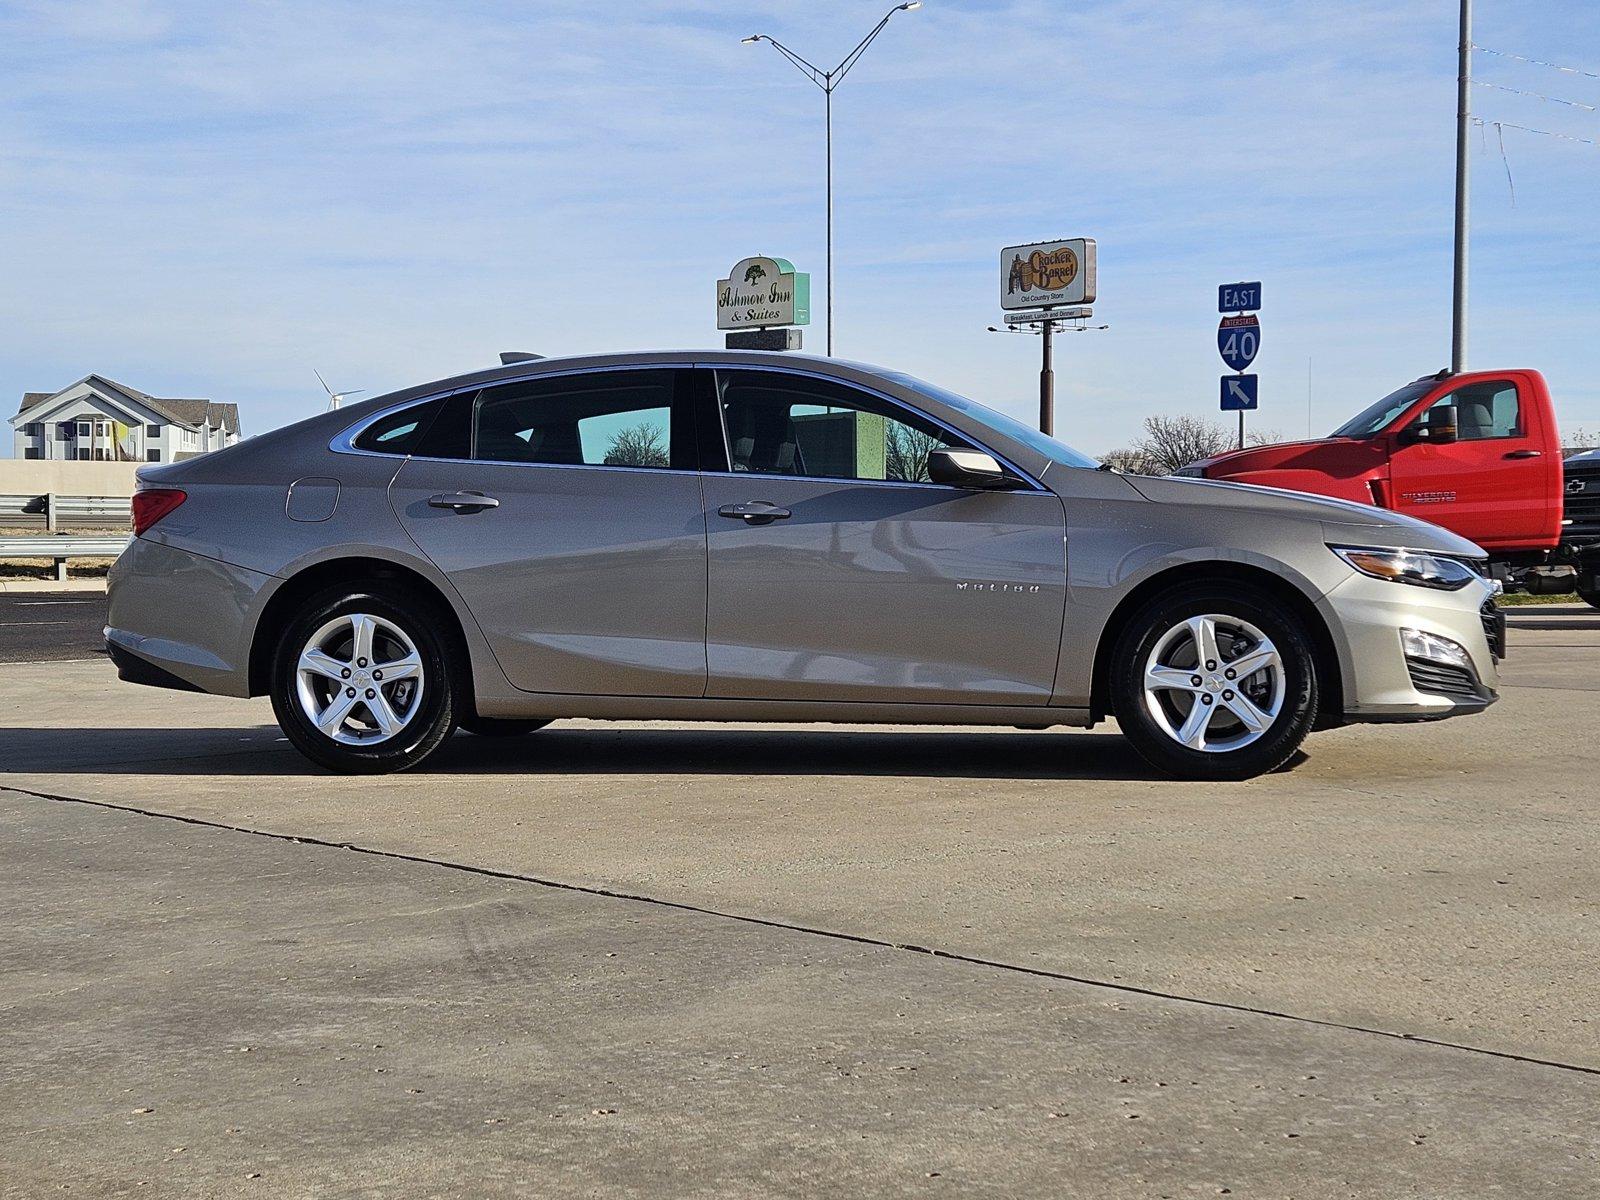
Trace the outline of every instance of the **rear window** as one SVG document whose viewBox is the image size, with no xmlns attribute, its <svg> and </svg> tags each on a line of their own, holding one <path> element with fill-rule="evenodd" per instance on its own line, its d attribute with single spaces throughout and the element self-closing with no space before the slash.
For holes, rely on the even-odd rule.
<svg viewBox="0 0 1600 1200">
<path fill-rule="evenodd" d="M 441 401 L 434 400 L 409 407 L 387 415 L 369 425 L 352 443 L 355 448 L 369 452 L 405 455 L 414 453 L 438 411 Z"/>
</svg>

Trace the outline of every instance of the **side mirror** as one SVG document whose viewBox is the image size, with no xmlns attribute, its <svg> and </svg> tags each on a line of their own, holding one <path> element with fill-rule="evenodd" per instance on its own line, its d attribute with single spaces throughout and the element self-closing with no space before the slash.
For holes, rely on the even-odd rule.
<svg viewBox="0 0 1600 1200">
<path fill-rule="evenodd" d="M 1015 485 L 1015 481 L 993 456 L 981 451 L 940 448 L 930 452 L 927 462 L 928 475 L 932 482 L 970 489 L 989 490 L 1009 488 Z"/>
<path fill-rule="evenodd" d="M 1458 441 L 1457 413 L 1454 405 L 1441 405 L 1437 404 L 1427 410 L 1419 420 L 1403 430 L 1400 436 L 1401 444 L 1408 445 L 1424 442 L 1432 444 L 1449 444 Z"/>
</svg>

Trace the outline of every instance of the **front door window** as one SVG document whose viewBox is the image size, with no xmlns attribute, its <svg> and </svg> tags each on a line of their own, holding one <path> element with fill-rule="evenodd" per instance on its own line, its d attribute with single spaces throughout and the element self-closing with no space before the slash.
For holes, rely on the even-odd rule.
<svg viewBox="0 0 1600 1200">
<path fill-rule="evenodd" d="M 1523 436 L 1525 432 L 1516 385 L 1507 379 L 1468 384 L 1433 401 L 1422 418 L 1426 426 L 1449 425 L 1448 412 L 1453 408 L 1458 441 L 1470 441 Z"/>
<path fill-rule="evenodd" d="M 918 414 L 879 398 L 835 382 L 780 372 L 753 370 L 717 371 L 719 403 L 726 426 L 731 467 L 735 473 L 865 481 L 928 482 L 928 455 L 938 448 L 971 448 L 969 443 Z"/>
</svg>

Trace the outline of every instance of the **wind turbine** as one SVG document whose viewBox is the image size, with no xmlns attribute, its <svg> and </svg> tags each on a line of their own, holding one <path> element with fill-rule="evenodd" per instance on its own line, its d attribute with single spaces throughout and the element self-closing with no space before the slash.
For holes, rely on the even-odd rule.
<svg viewBox="0 0 1600 1200">
<path fill-rule="evenodd" d="M 367 389 L 350 389 L 334 393 L 317 370 L 314 369 L 314 373 L 330 397 L 329 411 L 336 410 L 340 407 L 342 400 L 349 396 L 359 394 Z"/>
</svg>

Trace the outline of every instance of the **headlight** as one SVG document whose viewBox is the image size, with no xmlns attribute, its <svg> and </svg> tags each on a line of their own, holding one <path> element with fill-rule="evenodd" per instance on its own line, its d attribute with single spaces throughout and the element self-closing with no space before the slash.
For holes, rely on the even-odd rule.
<svg viewBox="0 0 1600 1200">
<path fill-rule="evenodd" d="M 1353 568 L 1371 577 L 1441 590 L 1459 590 L 1478 577 L 1471 567 L 1457 559 L 1410 550 L 1331 546 L 1331 550 Z"/>
</svg>

